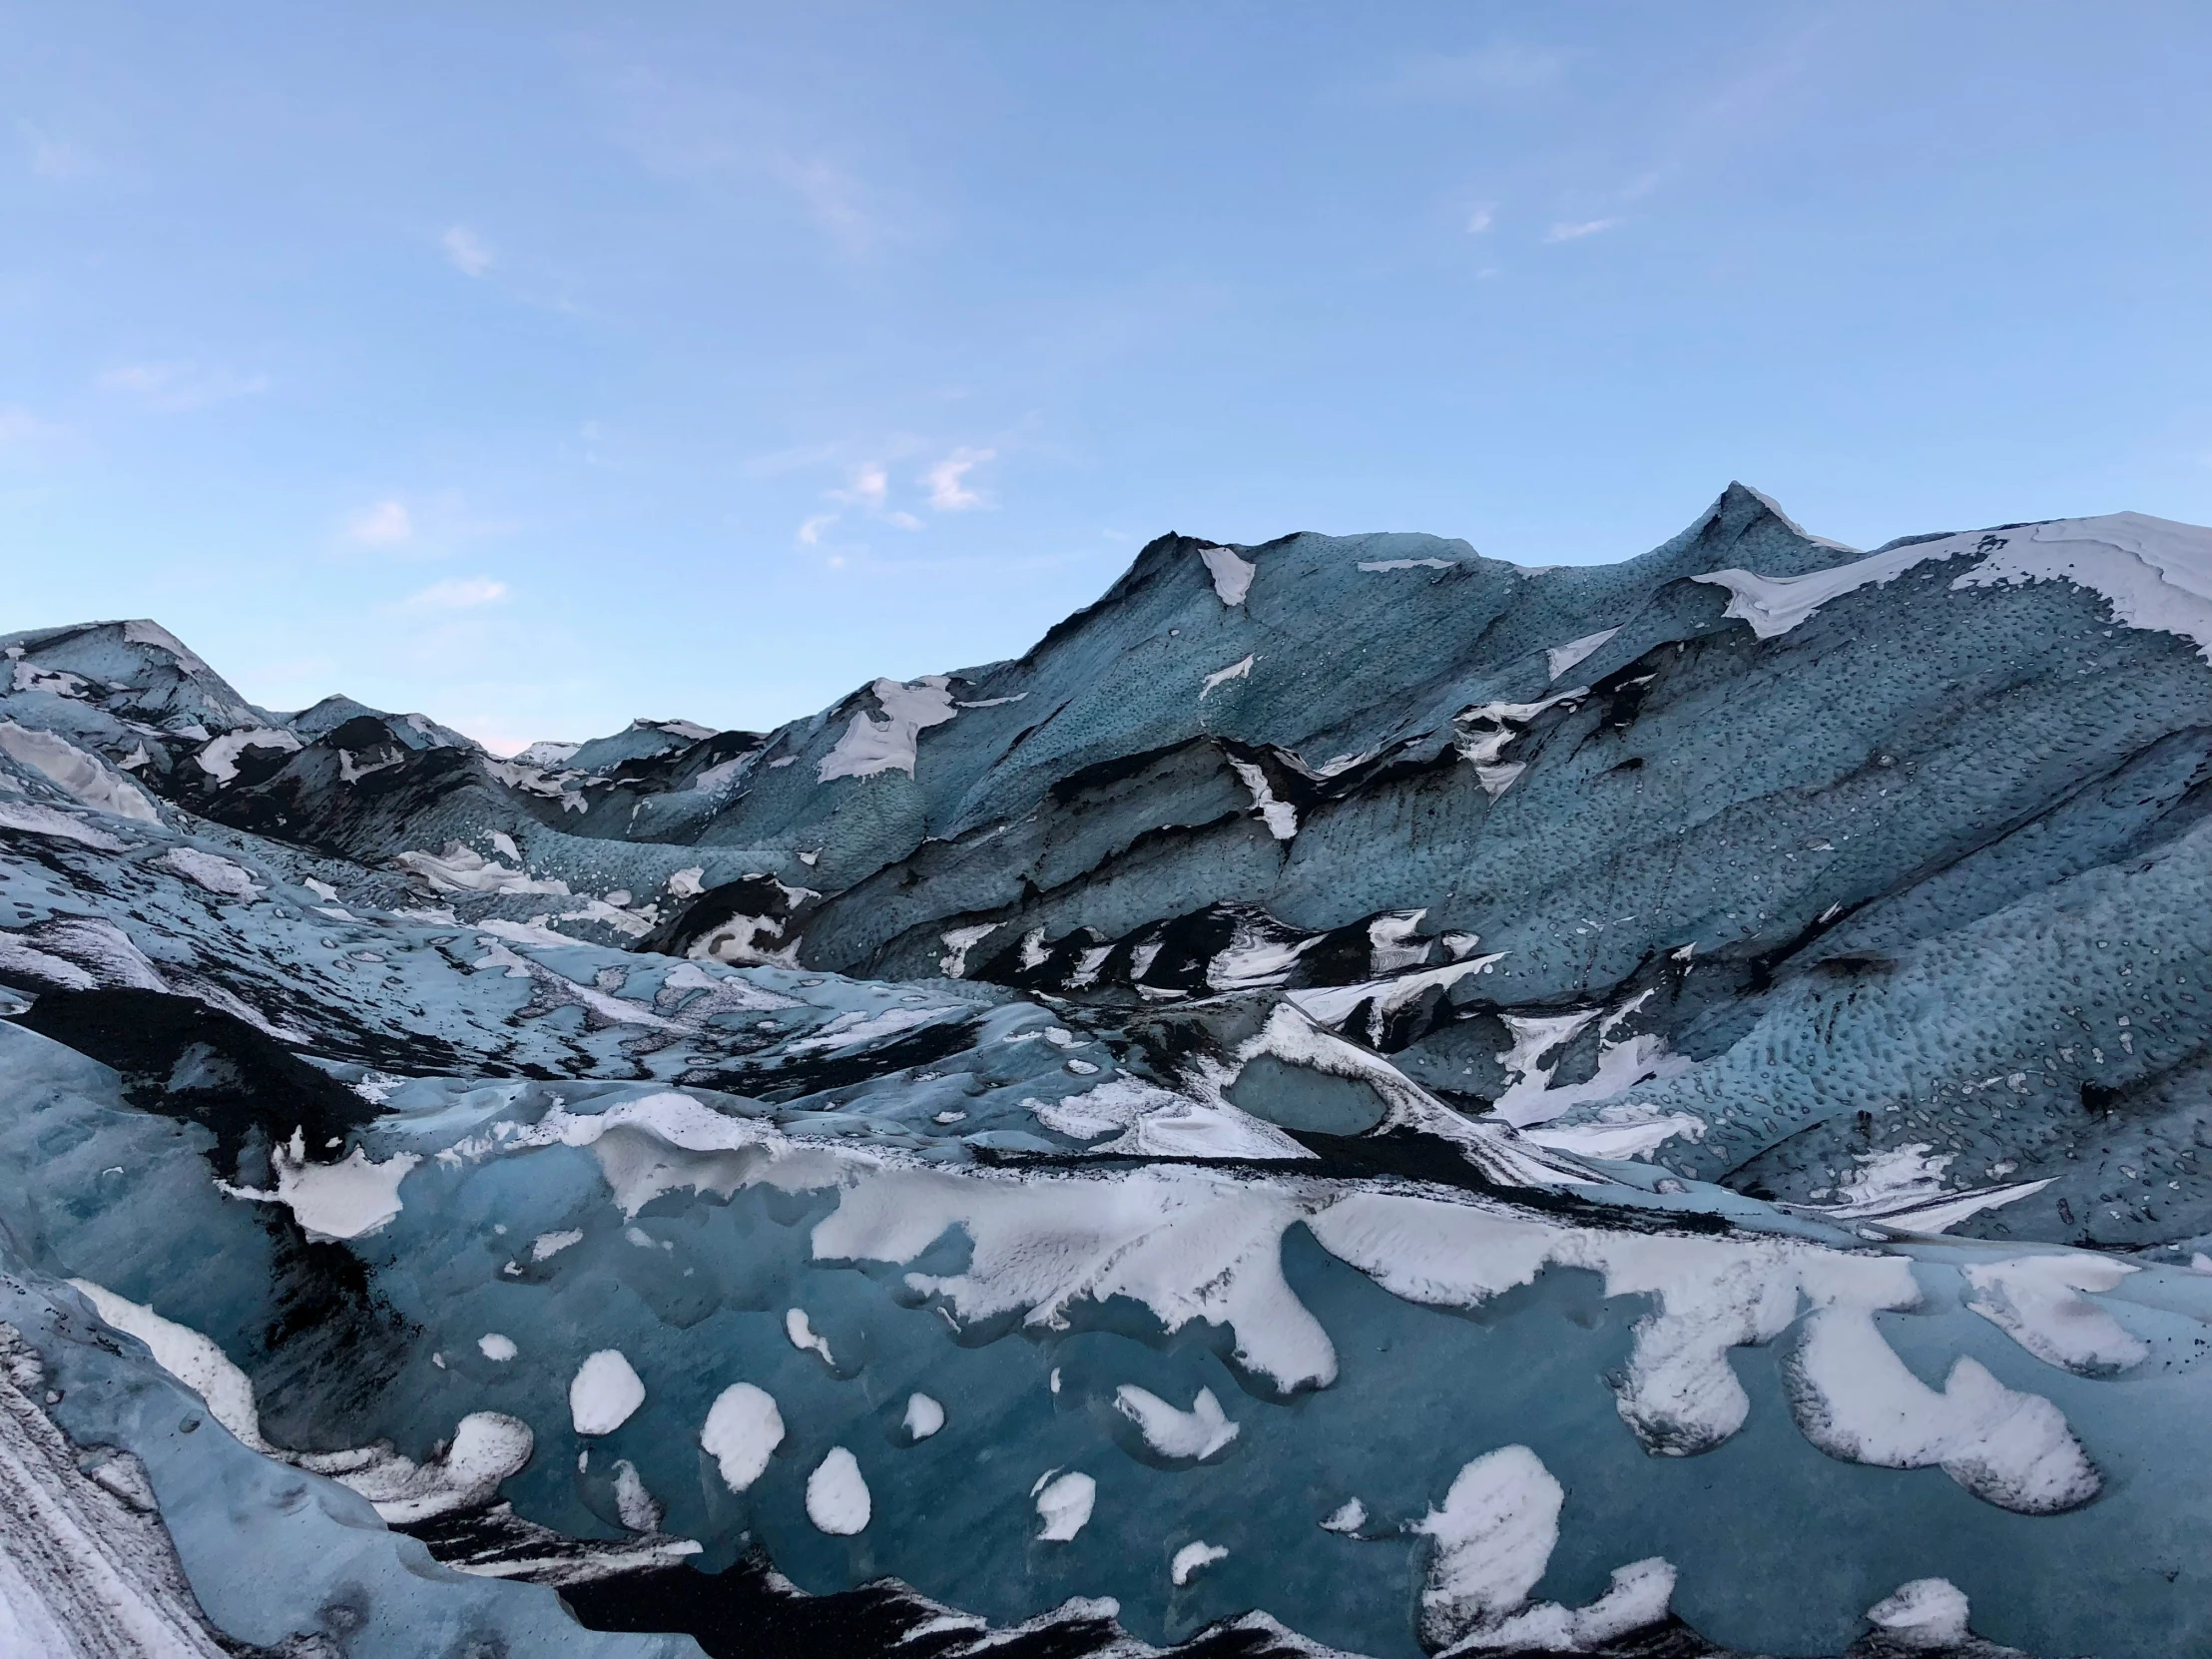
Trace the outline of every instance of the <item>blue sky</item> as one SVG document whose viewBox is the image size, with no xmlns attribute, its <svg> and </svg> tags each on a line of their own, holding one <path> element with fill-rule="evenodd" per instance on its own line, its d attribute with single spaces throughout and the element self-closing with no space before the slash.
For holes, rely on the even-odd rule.
<svg viewBox="0 0 2212 1659">
<path fill-rule="evenodd" d="M 440 718 L 499 746 L 613 729 L 637 714 L 757 727 L 814 710 L 875 674 L 916 675 L 1016 654 L 1165 529 L 1252 542 L 1291 530 L 1426 529 L 1526 563 L 1619 559 L 1673 534 L 1732 476 L 1776 494 L 1808 527 L 1865 546 L 1904 533 L 2121 508 L 2212 522 L 2212 9 L 2188 3 L 1272 3 L 279 4 L 0 4 L 0 630 L 139 613 L 167 622 L 263 704 L 292 708 L 331 690 Z"/>
</svg>

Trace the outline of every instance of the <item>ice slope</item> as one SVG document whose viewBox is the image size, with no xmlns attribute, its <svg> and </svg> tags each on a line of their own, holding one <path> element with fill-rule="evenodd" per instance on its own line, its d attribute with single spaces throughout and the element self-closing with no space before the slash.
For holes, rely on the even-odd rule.
<svg viewBox="0 0 2212 1659">
<path fill-rule="evenodd" d="M 93 1627 L 113 1651 L 574 1652 L 1260 1653 L 2175 1653 L 2212 1634 L 2205 1559 L 2212 1223 L 2200 1163 L 2212 534 L 2125 514 L 1842 549 L 1735 487 L 1680 538 L 1620 567 L 1529 572 L 1423 536 L 1154 543 L 1110 593 L 1013 664 L 868 687 L 820 717 L 763 736 L 663 720 L 501 761 L 433 722 L 331 698 L 295 716 L 255 708 L 155 624 L 105 623 L 0 638 L 0 1320 L 9 1328 L 0 1631 Z"/>
</svg>

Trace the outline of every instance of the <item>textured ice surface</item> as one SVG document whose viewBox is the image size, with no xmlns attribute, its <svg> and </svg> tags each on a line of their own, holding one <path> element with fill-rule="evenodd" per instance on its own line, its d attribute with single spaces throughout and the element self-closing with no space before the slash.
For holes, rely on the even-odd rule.
<svg viewBox="0 0 2212 1659">
<path fill-rule="evenodd" d="M 169 635 L 133 622 L 7 636 L 0 754 L 0 1318 L 23 1335 L 6 1448 L 17 1504 L 0 1565 L 18 1630 L 92 1630 L 115 1651 L 323 1642 L 351 1654 L 739 1652 L 800 1620 L 824 1652 L 1115 1651 L 1192 1642 L 1194 1654 L 1678 1651 L 2167 1655 L 2212 1637 L 2202 1533 L 2212 1206 L 2203 1171 L 2212 704 L 2204 533 L 2125 515 L 1924 539 L 1863 555 L 1803 534 L 1757 493 L 1732 489 L 1682 537 L 1625 566 L 1528 572 L 1419 536 L 1154 543 L 1111 592 L 1016 661 L 862 690 L 774 734 L 717 733 L 669 719 L 498 763 L 434 723 L 332 699 L 292 717 L 253 709 Z"/>
</svg>

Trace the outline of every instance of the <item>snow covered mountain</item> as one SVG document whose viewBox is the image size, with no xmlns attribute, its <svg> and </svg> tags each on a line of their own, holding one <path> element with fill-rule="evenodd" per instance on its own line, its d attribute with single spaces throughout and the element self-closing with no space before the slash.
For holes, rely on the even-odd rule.
<svg viewBox="0 0 2212 1659">
<path fill-rule="evenodd" d="M 2212 1184 L 2202 1164 L 2212 1085 L 2212 533 L 2127 513 L 1842 548 L 1736 485 L 1680 537 L 1623 565 L 1530 571 L 1429 536 L 1153 542 L 1112 590 L 1016 661 L 868 688 L 768 735 L 662 720 L 501 760 L 434 722 L 331 698 L 295 715 L 259 709 L 150 621 L 0 636 L 0 1652 L 457 1654 L 1475 1653 L 2169 1654 L 2212 1643 L 2212 1577 L 2198 1495 L 2212 1466 Z"/>
</svg>

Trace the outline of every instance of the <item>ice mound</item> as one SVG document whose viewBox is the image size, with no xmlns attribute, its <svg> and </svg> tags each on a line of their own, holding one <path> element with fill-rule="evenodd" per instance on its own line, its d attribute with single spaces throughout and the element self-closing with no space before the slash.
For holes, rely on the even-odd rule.
<svg viewBox="0 0 2212 1659">
<path fill-rule="evenodd" d="M 296 715 L 256 708 L 154 623 L 97 623 L 0 637 L 0 1642 L 54 1654 L 1190 1654 L 2168 1655 L 2212 1644 L 2212 1558 L 2190 1541 L 2212 1449 L 2212 1198 L 2199 1147 L 2211 1094 L 2212 533 L 2128 513 L 1841 548 L 1735 486 L 1679 538 L 1621 566 L 1528 571 L 1427 536 L 1155 541 L 1108 593 L 1013 662 L 867 686 L 821 715 L 760 735 L 659 718 L 499 761 L 436 722 L 332 697 Z"/>
</svg>

